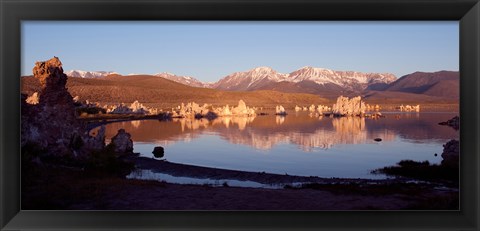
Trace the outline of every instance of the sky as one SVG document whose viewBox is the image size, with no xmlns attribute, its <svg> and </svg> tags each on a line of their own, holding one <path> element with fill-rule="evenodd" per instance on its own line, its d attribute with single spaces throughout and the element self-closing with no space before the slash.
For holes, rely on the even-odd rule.
<svg viewBox="0 0 480 231">
<path fill-rule="evenodd" d="M 64 71 L 73 70 L 98 71 L 114 71 L 124 75 L 131 74 L 152 74 L 163 72 L 194 77 L 204 82 L 213 82 L 234 72 L 245 71 L 261 66 L 268 66 L 281 73 L 289 73 L 305 66 L 333 69 L 331 70 L 391 73 L 399 77 L 416 71 L 420 71 L 459 70 L 459 21 L 388 22 L 383 21 L 357 22 L 297 21 L 293 22 L 275 21 L 210 22 L 204 21 L 138 21 L 134 22 L 120 21 L 22 21 L 21 70 L 22 75 L 31 75 L 36 61 L 44 61 L 56 56 L 62 61 Z"/>
</svg>

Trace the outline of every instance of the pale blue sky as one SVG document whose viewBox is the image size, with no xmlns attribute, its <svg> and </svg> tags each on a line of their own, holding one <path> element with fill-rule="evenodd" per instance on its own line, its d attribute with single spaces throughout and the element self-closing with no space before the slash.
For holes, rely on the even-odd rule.
<svg viewBox="0 0 480 231">
<path fill-rule="evenodd" d="M 160 72 L 169 72 L 179 75 L 191 76 L 206 82 L 215 81 L 234 72 L 247 70 L 260 66 L 268 66 L 282 73 L 288 73 L 305 66 L 321 67 L 336 70 L 351 70 L 365 72 L 390 72 L 399 77 L 417 71 L 459 70 L 459 27 L 457 21 L 411 22 L 251 22 L 145 21 L 132 22 L 38 21 L 22 21 L 22 75 L 31 75 L 35 61 L 43 61 L 55 56 L 59 57 L 63 64 L 64 70 L 115 71 L 125 75 L 132 73 L 154 74 Z"/>
</svg>

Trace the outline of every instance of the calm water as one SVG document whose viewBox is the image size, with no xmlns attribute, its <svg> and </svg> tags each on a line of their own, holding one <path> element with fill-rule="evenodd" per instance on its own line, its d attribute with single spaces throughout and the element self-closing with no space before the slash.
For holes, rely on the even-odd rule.
<svg viewBox="0 0 480 231">
<path fill-rule="evenodd" d="M 248 118 L 237 117 L 221 118 L 211 121 L 205 120 L 175 119 L 171 121 L 143 120 L 113 123 L 106 125 L 107 139 L 115 135 L 118 129 L 123 128 L 132 135 L 135 151 L 146 157 L 153 157 L 152 151 L 155 146 L 162 146 L 166 149 L 164 158 L 171 162 L 228 169 L 308 176 L 357 178 L 382 178 L 386 176 L 370 174 L 371 170 L 395 164 L 401 160 L 407 159 L 437 163 L 441 162 L 442 145 L 451 139 L 458 139 L 460 133 L 449 127 L 438 125 L 438 122 L 447 121 L 458 113 L 388 113 L 387 117 L 376 120 L 367 118 L 347 118 L 311 117 L 308 112 L 297 112 L 283 117 L 271 115 Z M 382 138 L 381 142 L 374 141 L 375 138 Z"/>
</svg>

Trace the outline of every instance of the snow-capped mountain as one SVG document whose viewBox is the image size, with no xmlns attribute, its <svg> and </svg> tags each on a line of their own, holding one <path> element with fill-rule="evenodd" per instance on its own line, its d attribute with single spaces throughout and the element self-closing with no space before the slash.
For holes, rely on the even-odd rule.
<svg viewBox="0 0 480 231">
<path fill-rule="evenodd" d="M 249 90 L 253 90 L 258 89 L 273 82 L 288 81 L 288 75 L 276 72 L 276 71 L 269 67 L 259 67 L 243 72 L 236 72 L 225 77 L 214 83 L 212 87 L 217 89 L 228 90 L 236 90 L 240 91 Z"/>
<path fill-rule="evenodd" d="M 163 73 L 158 73 L 153 75 L 156 76 L 164 78 L 170 80 L 186 85 L 194 87 L 208 87 L 208 83 L 204 83 L 192 77 L 188 76 L 178 76 L 174 74 L 166 72 L 161 72 Z"/>
<path fill-rule="evenodd" d="M 114 74 L 119 74 L 115 72 L 99 71 L 89 71 L 75 70 L 71 70 L 64 73 L 66 74 L 66 75 L 71 77 L 90 78 L 101 78 Z"/>
<path fill-rule="evenodd" d="M 181 76 L 166 72 L 153 74 L 153 76 L 161 77 L 175 82 L 194 87 L 213 88 L 223 90 L 243 91 L 260 90 L 273 90 L 287 92 L 296 92 L 316 94 L 336 94 L 339 92 L 360 92 L 367 89 L 372 90 L 383 88 L 397 79 L 393 74 L 385 73 L 366 73 L 351 71 L 336 71 L 324 68 L 308 67 L 303 67 L 288 74 L 280 73 L 269 67 L 262 66 L 242 72 L 236 72 L 224 77 L 214 83 L 205 83 L 189 76 Z M 87 71 L 74 70 L 66 72 L 67 76 L 86 78 L 99 78 L 118 73 L 114 72 L 98 71 Z"/>
<path fill-rule="evenodd" d="M 382 83 L 387 84 L 392 82 L 396 80 L 396 78 L 393 74 L 387 73 L 366 73 L 351 71 L 336 71 L 328 69 L 322 68 L 308 67 L 308 66 L 297 70 L 289 74 L 289 80 L 296 83 L 304 81 L 310 81 L 320 85 L 329 84 L 334 84 L 339 86 L 347 90 L 359 91 L 364 90 L 370 85 Z"/>
<path fill-rule="evenodd" d="M 306 67 L 301 68 L 288 74 L 279 73 L 268 67 L 258 67 L 245 72 L 236 72 L 221 79 L 213 85 L 213 88 L 225 90 L 245 90 L 268 89 L 273 89 L 278 90 L 278 83 L 283 82 L 294 84 L 298 87 L 303 85 L 317 85 L 339 88 L 352 91 L 361 91 L 374 84 L 387 84 L 397 80 L 393 74 L 385 73 L 366 73 L 350 71 L 336 71 L 324 68 Z M 283 86 L 287 86 L 285 83 Z"/>
</svg>

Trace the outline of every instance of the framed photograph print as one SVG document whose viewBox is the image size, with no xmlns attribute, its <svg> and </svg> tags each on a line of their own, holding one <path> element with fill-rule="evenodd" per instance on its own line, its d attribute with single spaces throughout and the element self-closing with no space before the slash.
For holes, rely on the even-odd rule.
<svg viewBox="0 0 480 231">
<path fill-rule="evenodd" d="M 1 30 L 0 210 L 1 230 L 58 229 L 96 230 L 101 229 L 207 229 L 384 230 L 478 230 L 479 188 L 479 75 L 480 6 L 477 0 L 377 1 L 215 1 L 129 1 L 94 0 L 90 1 L 22 1 L 0 0 Z"/>
</svg>

